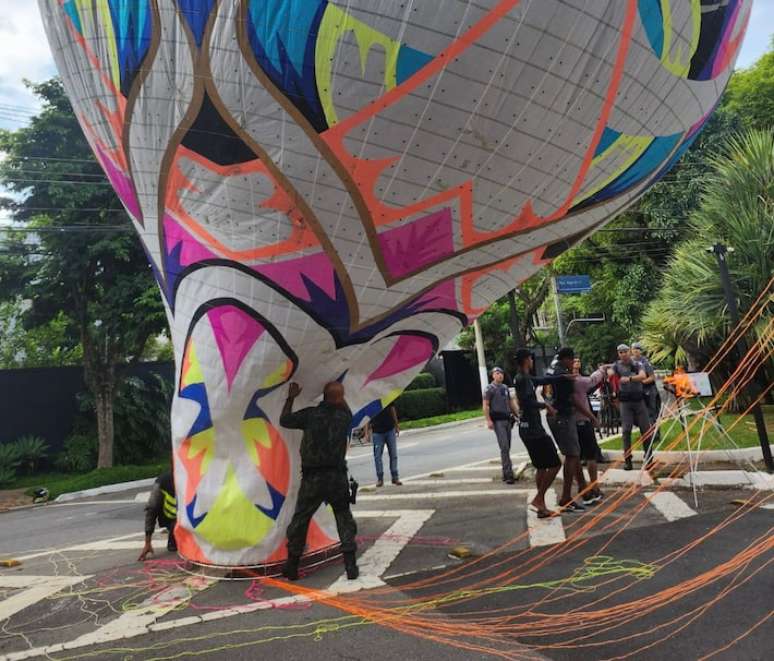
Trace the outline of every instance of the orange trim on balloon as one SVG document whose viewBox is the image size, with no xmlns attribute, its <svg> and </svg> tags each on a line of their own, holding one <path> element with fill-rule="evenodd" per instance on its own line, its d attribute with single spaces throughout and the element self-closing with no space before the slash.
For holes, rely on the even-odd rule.
<svg viewBox="0 0 774 661">
<path fill-rule="evenodd" d="M 175 155 L 170 174 L 166 205 L 166 210 L 207 246 L 225 257 L 243 262 L 297 252 L 301 250 L 319 245 L 319 241 L 309 227 L 298 209 L 284 190 L 276 181 L 263 162 L 258 159 L 245 163 L 226 166 L 219 165 L 184 147 L 180 147 Z M 284 214 L 290 219 L 292 226 L 290 237 L 276 244 L 242 251 L 233 250 L 225 245 L 206 230 L 184 208 L 178 193 L 185 190 L 199 191 L 185 176 L 178 162 L 184 158 L 194 161 L 209 171 L 224 177 L 235 176 L 247 173 L 261 173 L 273 182 L 275 190 L 272 196 L 262 202 L 258 207 L 272 209 Z"/>
</svg>

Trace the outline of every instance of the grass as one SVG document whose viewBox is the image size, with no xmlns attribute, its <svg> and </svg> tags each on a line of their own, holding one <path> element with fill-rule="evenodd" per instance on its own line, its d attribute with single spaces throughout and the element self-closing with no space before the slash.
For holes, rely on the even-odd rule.
<svg viewBox="0 0 774 661">
<path fill-rule="evenodd" d="M 157 476 L 169 467 L 169 461 L 162 461 L 158 463 L 138 466 L 116 466 L 111 468 L 97 469 L 82 474 L 48 473 L 18 477 L 12 482 L 5 485 L 4 489 L 14 489 L 27 488 L 30 493 L 33 488 L 43 487 L 48 489 L 50 501 L 62 494 L 111 484 L 149 478 Z"/>
<path fill-rule="evenodd" d="M 720 423 L 732 439 L 732 443 L 712 426 L 707 425 L 699 449 L 698 444 L 701 430 L 702 420 L 696 421 L 690 428 L 690 436 L 691 450 L 724 450 L 728 449 L 758 447 L 759 441 L 753 417 L 750 413 L 740 420 L 738 414 L 729 413 L 719 416 Z M 687 439 L 683 437 L 675 447 L 670 447 L 683 431 L 680 424 L 668 421 L 662 423 L 660 427 L 662 442 L 660 448 L 678 451 L 688 451 Z M 770 442 L 774 442 L 774 406 L 763 406 L 764 416 Z M 605 449 L 622 450 L 622 441 L 620 436 L 616 436 L 604 445 Z M 639 432 L 633 432 L 632 437 L 633 441 L 639 438 Z M 688 418 L 690 423 L 694 418 Z"/>
<path fill-rule="evenodd" d="M 414 420 L 400 421 L 400 430 L 418 429 L 445 423 L 462 421 L 478 417 L 484 415 L 480 406 L 478 408 L 450 413 L 431 417 Z"/>
</svg>

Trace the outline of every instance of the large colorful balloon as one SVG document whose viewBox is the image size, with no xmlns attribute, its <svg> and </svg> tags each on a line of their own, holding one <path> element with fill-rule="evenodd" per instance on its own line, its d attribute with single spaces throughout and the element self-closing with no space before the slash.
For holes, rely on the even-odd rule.
<svg viewBox="0 0 774 661">
<path fill-rule="evenodd" d="M 284 532 L 294 507 L 299 478 L 298 435 L 279 428 L 278 419 L 289 379 L 304 384 L 305 405 L 313 402 L 327 381 L 342 379 L 358 422 L 376 413 L 404 387 L 441 346 L 503 294 L 633 202 L 682 155 L 712 111 L 730 75 L 750 12 L 751 0 L 412 0 L 39 0 L 56 61 L 85 134 L 130 215 L 153 265 L 168 312 L 178 366 L 172 418 L 181 553 L 192 560 L 229 565 L 273 562 L 284 558 Z M 330 517 L 323 508 L 310 531 L 308 549 L 321 549 L 336 543 Z"/>
</svg>

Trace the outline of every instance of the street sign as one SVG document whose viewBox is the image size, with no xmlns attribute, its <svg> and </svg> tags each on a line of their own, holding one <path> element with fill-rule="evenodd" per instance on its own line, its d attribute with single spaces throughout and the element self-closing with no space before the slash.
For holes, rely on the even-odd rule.
<svg viewBox="0 0 774 661">
<path fill-rule="evenodd" d="M 574 294 L 583 293 L 591 291 L 591 281 L 589 275 L 565 275 L 556 277 L 556 284 L 557 292 L 561 294 Z"/>
</svg>

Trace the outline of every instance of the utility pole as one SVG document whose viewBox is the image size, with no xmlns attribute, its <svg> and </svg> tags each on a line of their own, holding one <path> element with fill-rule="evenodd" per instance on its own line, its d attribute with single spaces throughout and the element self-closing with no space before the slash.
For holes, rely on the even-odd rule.
<svg viewBox="0 0 774 661">
<path fill-rule="evenodd" d="M 482 334 L 480 324 L 478 318 L 473 321 L 478 365 L 481 388 L 482 394 L 489 384 Z"/>
<path fill-rule="evenodd" d="M 727 253 L 734 250 L 721 243 L 716 243 L 708 250 L 715 254 L 718 264 L 722 284 L 730 316 L 735 327 L 739 325 L 740 320 L 726 259 Z M 752 410 L 765 464 L 769 473 L 774 472 L 774 464 L 763 414 L 759 403 L 756 403 Z M 742 355 L 747 355 L 748 349 L 744 334 L 741 334 L 738 343 Z M 756 379 L 757 367 L 751 381 L 752 398 L 754 399 L 759 395 Z"/>
<path fill-rule="evenodd" d="M 558 288 L 556 276 L 552 276 L 552 281 L 555 304 L 557 320 L 557 327 L 560 347 L 566 346 L 566 342 L 565 331 L 563 323 L 560 296 Z"/>
</svg>

